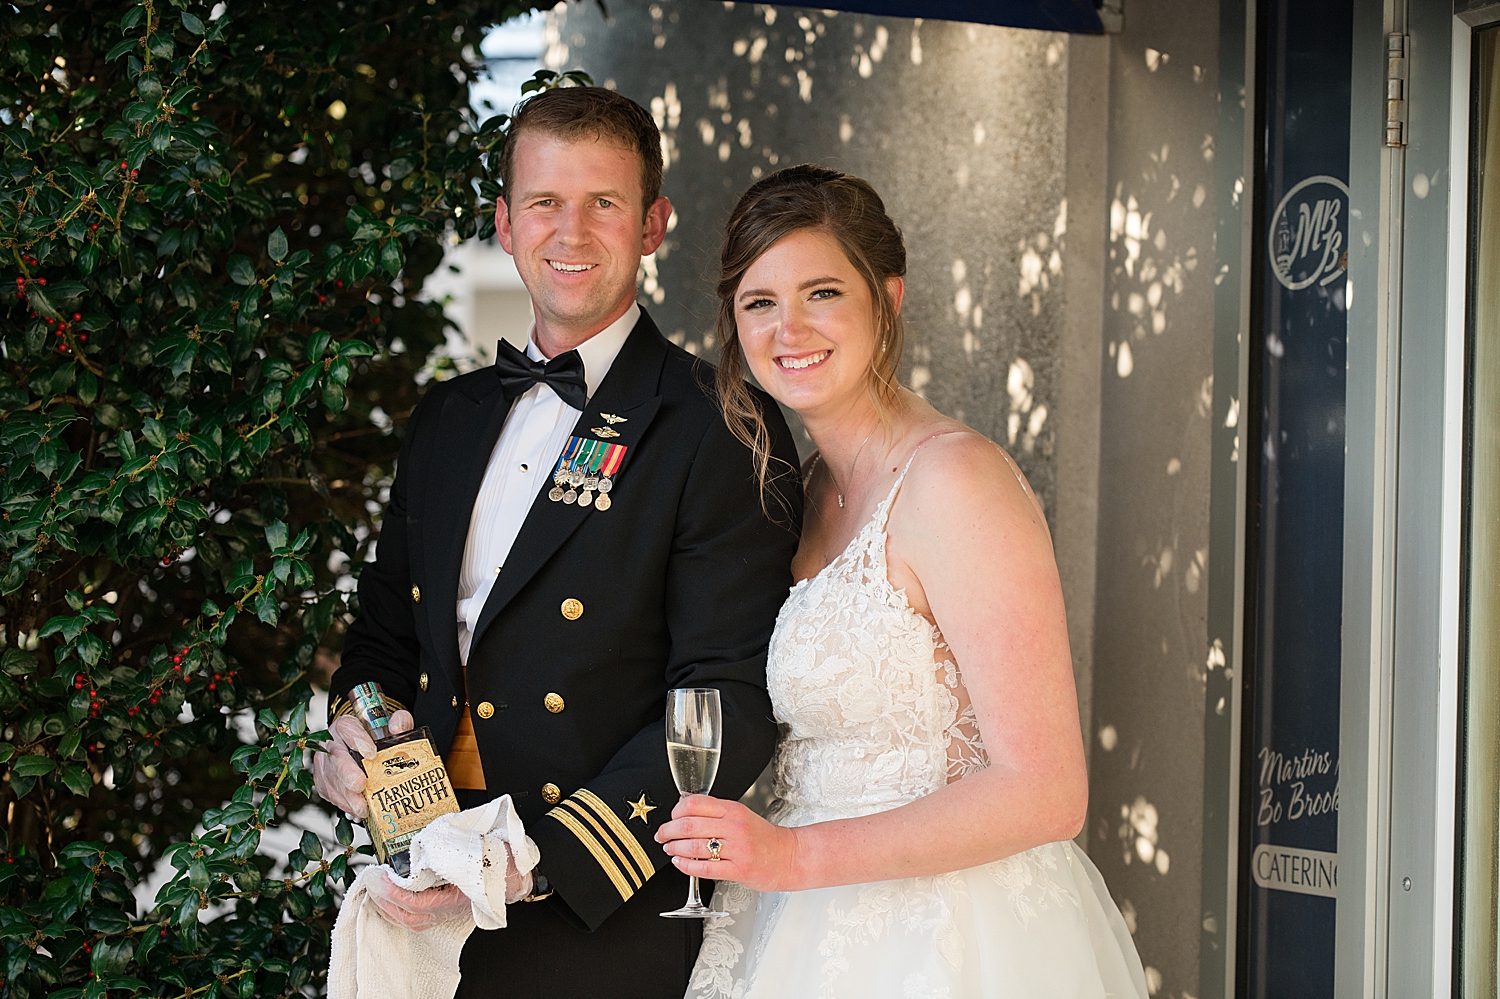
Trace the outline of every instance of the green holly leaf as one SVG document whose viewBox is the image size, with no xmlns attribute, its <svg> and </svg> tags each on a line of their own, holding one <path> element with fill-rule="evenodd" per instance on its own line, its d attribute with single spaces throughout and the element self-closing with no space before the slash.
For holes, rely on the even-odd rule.
<svg viewBox="0 0 1500 999">
<path fill-rule="evenodd" d="M 254 284 L 257 280 L 254 268 L 249 258 L 243 255 L 234 255 L 229 258 L 227 265 L 227 271 L 232 280 L 238 285 L 247 286 Z"/>
<path fill-rule="evenodd" d="M 75 794 L 86 797 L 90 794 L 93 786 L 92 780 L 88 772 L 84 767 L 76 765 L 68 765 L 61 770 L 61 778 L 66 787 Z"/>
<path fill-rule="evenodd" d="M 55 762 L 48 757 L 37 755 L 25 755 L 18 758 L 12 766 L 12 773 L 24 777 L 34 777 L 52 772 L 55 767 Z"/>
<path fill-rule="evenodd" d="M 151 417 L 146 417 L 143 422 L 142 429 L 143 436 L 152 447 L 159 450 L 164 449 L 167 444 L 167 436 L 164 428 L 159 421 Z"/>
<path fill-rule="evenodd" d="M 289 251 L 288 240 L 283 230 L 279 227 L 271 233 L 267 243 L 267 253 L 272 260 L 278 263 L 286 259 Z"/>
</svg>

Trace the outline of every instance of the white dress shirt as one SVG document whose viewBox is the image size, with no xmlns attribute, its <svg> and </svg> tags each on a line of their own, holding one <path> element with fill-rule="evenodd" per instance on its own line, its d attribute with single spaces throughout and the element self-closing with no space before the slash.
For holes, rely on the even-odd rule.
<svg viewBox="0 0 1500 999">
<path fill-rule="evenodd" d="M 550 476 L 582 412 L 568 405 L 548 385 L 538 382 L 515 400 L 490 459 L 471 516 L 459 582 L 456 610 L 461 661 L 466 665 L 473 632 L 494 583 L 539 492 L 550 483 Z M 576 348 L 583 362 L 587 394 L 591 399 L 604 379 L 642 312 L 634 303 L 620 318 Z M 548 360 L 536 346 L 533 329 L 525 354 L 534 361 Z"/>
</svg>

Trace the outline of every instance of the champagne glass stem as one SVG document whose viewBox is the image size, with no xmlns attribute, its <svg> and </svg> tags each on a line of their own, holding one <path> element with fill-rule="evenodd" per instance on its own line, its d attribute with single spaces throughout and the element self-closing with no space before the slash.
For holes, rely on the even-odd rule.
<svg viewBox="0 0 1500 999">
<path fill-rule="evenodd" d="M 690 876 L 690 881 L 688 898 L 684 908 L 694 909 L 701 908 L 703 905 L 700 894 L 700 884 L 698 876 Z"/>
</svg>

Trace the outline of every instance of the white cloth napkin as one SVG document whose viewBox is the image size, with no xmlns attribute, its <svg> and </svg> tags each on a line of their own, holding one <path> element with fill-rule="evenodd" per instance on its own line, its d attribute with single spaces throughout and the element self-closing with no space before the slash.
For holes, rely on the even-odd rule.
<svg viewBox="0 0 1500 999">
<path fill-rule="evenodd" d="M 480 807 L 442 816 L 420 831 L 411 843 L 411 876 L 401 879 L 383 865 L 366 865 L 343 900 L 332 935 L 328 999 L 453 999 L 460 980 L 459 957 L 467 937 L 477 927 L 488 930 L 505 928 L 506 870 L 512 859 L 522 876 L 530 872 L 541 856 L 526 831 L 507 794 Z M 471 913 L 444 921 L 418 933 L 389 923 L 368 897 L 369 882 L 383 872 L 397 885 L 415 892 L 445 884 L 455 884 L 472 901 Z"/>
</svg>

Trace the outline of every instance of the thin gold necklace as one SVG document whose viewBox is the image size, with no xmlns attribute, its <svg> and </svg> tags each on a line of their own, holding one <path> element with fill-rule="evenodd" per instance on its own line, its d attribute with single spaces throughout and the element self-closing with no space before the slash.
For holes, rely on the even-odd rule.
<svg viewBox="0 0 1500 999">
<path fill-rule="evenodd" d="M 864 447 L 872 435 L 875 428 L 873 426 L 857 450 L 848 473 L 851 483 L 856 466 Z M 839 485 L 835 477 L 834 481 L 839 507 L 842 509 L 845 505 L 845 494 L 839 489 Z M 830 475 L 832 478 L 831 467 L 830 463 Z"/>
</svg>

